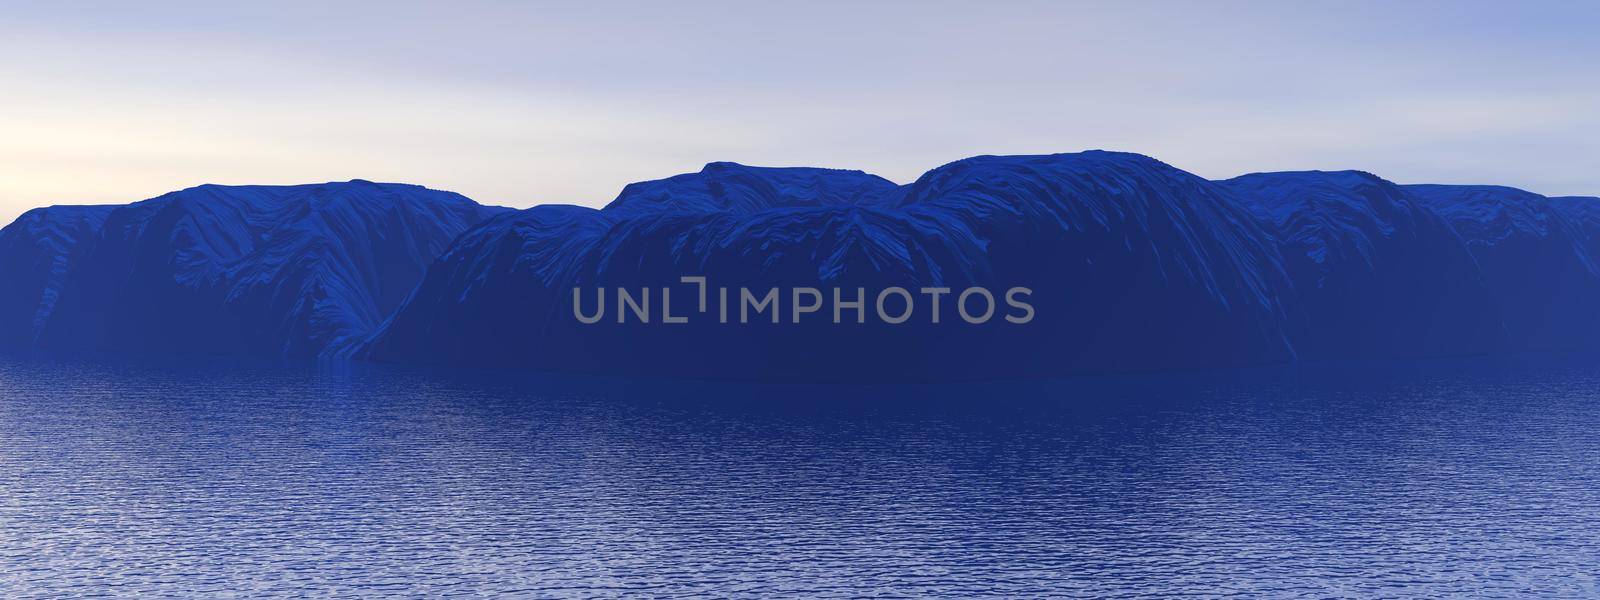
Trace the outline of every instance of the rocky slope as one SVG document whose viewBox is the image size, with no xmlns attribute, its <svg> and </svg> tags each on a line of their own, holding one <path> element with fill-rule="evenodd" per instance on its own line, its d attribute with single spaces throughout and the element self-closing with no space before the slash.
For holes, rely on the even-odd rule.
<svg viewBox="0 0 1600 600">
<path fill-rule="evenodd" d="M 1303 359 L 1412 357 L 1484 353 L 1505 350 L 1510 342 L 1479 267 L 1466 244 L 1446 219 L 1426 207 L 1397 185 L 1365 172 L 1295 172 L 1254 174 L 1220 182 L 1254 210 L 1278 240 L 1292 283 L 1296 316 L 1293 339 Z"/>
<path fill-rule="evenodd" d="M 1211 182 L 1142 155 L 1096 151 L 1074 154 L 975 157 L 944 165 L 903 186 L 859 171 L 711 164 L 699 172 L 630 185 L 605 209 L 550 205 L 519 211 L 485 207 L 458 195 L 412 186 L 359 181 L 303 186 L 204 186 L 121 207 L 54 207 L 33 211 L 0 232 L 0 349 L 144 355 L 197 354 L 553 369 L 608 373 L 807 381 L 942 380 L 1553 350 L 1600 350 L 1600 198 L 1548 198 L 1509 187 L 1398 185 L 1361 171 L 1264 173 Z"/>
<path fill-rule="evenodd" d="M 1214 184 L 1141 155 L 1093 152 L 1073 155 L 973 158 L 937 168 L 910 185 L 895 187 L 859 172 L 754 168 L 717 163 L 699 173 L 631 186 L 605 210 L 545 206 L 495 219 L 469 232 L 429 271 L 416 294 L 358 355 L 384 361 L 536 366 L 580 370 L 724 377 L 826 379 L 987 377 L 1276 362 L 1292 359 L 1283 299 L 1289 288 L 1276 245 L 1251 215 Z M 688 323 L 617 323 L 616 287 L 641 293 L 666 289 Z M 931 297 L 916 295 L 911 319 L 887 324 L 876 314 L 876 294 L 889 288 L 948 288 L 935 323 Z M 766 317 L 723 324 L 717 289 L 727 288 L 733 313 L 741 309 L 739 290 L 778 290 L 779 323 Z M 995 296 L 996 313 L 980 325 L 963 321 L 956 305 L 961 290 L 982 286 Z M 573 311 L 574 287 L 595 303 L 602 294 L 614 309 L 595 324 L 580 323 Z M 1035 317 L 1027 324 L 1010 323 L 1000 315 L 1024 315 L 1004 302 L 1005 291 L 1026 286 Z M 841 324 L 832 323 L 833 288 L 848 302 L 865 293 L 867 318 L 843 311 Z M 795 320 L 795 288 L 820 290 L 822 309 Z M 701 313 L 697 285 L 683 284 L 680 276 L 707 276 L 711 300 Z M 702 190 L 783 190 L 765 194 L 703 194 Z M 906 303 L 904 297 L 890 297 L 894 316 Z M 640 197 L 666 209 L 641 211 Z M 974 315 L 984 312 L 981 296 L 969 304 Z M 791 184 L 805 174 L 808 185 Z"/>
<path fill-rule="evenodd" d="M 170 354 L 208 354 L 305 359 L 327 356 L 370 333 L 396 308 L 421 277 L 425 267 L 462 231 L 500 209 L 486 208 L 458 195 L 415 186 L 356 181 L 302 186 L 202 186 L 121 207 L 99 210 L 100 222 L 79 228 L 78 243 L 55 252 L 55 262 L 69 261 L 71 267 L 58 276 L 59 299 L 40 324 L 33 347 L 47 351 L 123 355 Z"/>
<path fill-rule="evenodd" d="M 0 231 L 0 273 L 6 284 L 0 287 L 0 349 L 30 349 L 54 310 L 68 274 L 86 246 L 85 241 L 92 241 L 112 208 L 107 206 L 53 206 L 31 210 Z"/>
</svg>

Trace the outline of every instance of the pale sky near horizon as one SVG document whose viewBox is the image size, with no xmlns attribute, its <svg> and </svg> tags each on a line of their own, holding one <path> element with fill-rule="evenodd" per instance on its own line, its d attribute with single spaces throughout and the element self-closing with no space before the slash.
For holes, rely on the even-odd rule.
<svg viewBox="0 0 1600 600">
<path fill-rule="evenodd" d="M 414 183 L 461 192 L 483 203 L 523 207 L 543 203 L 605 204 L 627 183 L 692 171 L 711 161 L 864 169 L 903 183 L 940 164 L 971 155 L 1063 152 L 1097 148 L 1142 152 L 1211 179 L 1269 170 L 1360 168 L 1403 183 L 1501 183 L 1551 195 L 1600 195 L 1600 3 L 1351 2 L 501 3 L 413 3 L 17 2 L 0 1 L 0 223 L 40 204 L 132 202 L 201 183 L 304 183 L 358 178 Z"/>
</svg>

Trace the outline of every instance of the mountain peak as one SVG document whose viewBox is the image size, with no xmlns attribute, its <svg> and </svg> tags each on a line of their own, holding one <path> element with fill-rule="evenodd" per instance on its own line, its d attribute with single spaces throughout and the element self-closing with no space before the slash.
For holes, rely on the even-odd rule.
<svg viewBox="0 0 1600 600">
<path fill-rule="evenodd" d="M 898 186 L 884 178 L 858 171 L 803 167 L 756 167 L 730 162 L 711 162 L 698 172 L 682 174 L 663 179 L 630 184 L 603 210 L 618 218 L 651 216 L 673 213 L 718 213 L 749 214 L 774 209 L 806 207 L 869 204 L 896 190 Z"/>
<path fill-rule="evenodd" d="M 456 194 L 410 185 L 355 180 L 293 186 L 203 185 L 120 207 L 55 207 L 31 211 L 0 232 L 0 346 L 123 353 L 216 353 L 301 358 L 350 356 L 407 362 L 437 361 L 610 372 L 807 379 L 992 377 L 1273 363 L 1303 358 L 1331 359 L 1594 347 L 1600 328 L 1600 198 L 1553 199 L 1503 186 L 1400 186 L 1361 170 L 1254 173 L 1212 182 L 1142 154 L 1096 150 L 1076 153 L 971 157 L 939 166 L 904 187 L 861 171 L 711 162 L 697 172 L 629 185 L 604 209 L 551 205 L 520 211 L 484 207 Z M 794 314 L 731 328 L 692 310 L 695 289 L 674 290 L 670 313 L 694 317 L 694 324 L 639 329 L 617 324 L 617 298 L 606 321 L 582 325 L 573 320 L 572 290 L 651 290 L 665 311 L 664 290 L 692 274 L 724 289 L 912 290 L 985 288 L 997 296 L 1025 287 L 1036 310 L 1028 326 L 968 323 L 948 300 L 909 322 L 794 326 Z"/>
<path fill-rule="evenodd" d="M 505 209 L 486 208 L 460 195 L 409 185 L 357 181 L 283 186 L 205 184 L 124 206 L 97 207 L 93 227 L 75 229 L 74 244 L 56 244 L 46 264 L 71 264 L 57 275 L 40 274 L 44 291 L 31 301 L 50 313 L 38 328 L 37 345 L 62 352 L 211 353 L 303 358 L 324 355 L 366 334 L 394 309 L 420 278 L 423 270 L 461 231 Z"/>
</svg>

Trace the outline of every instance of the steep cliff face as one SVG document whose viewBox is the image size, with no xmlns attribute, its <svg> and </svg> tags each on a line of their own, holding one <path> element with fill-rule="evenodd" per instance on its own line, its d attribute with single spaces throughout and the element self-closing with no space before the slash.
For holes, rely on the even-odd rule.
<svg viewBox="0 0 1600 600">
<path fill-rule="evenodd" d="M 1450 224 L 1392 183 L 1365 172 L 1326 172 L 1258 173 L 1220 182 L 1255 210 L 1278 238 L 1294 288 L 1294 305 L 1299 313 L 1294 340 L 1304 359 L 1437 356 L 1484 353 L 1507 349 L 1509 340 L 1475 260 Z"/>
<path fill-rule="evenodd" d="M 1545 200 L 1550 207 L 1570 221 L 1577 228 L 1577 234 L 1588 251 L 1589 261 L 1600 266 L 1600 197 L 1567 196 L 1569 197 L 1550 197 Z"/>
<path fill-rule="evenodd" d="M 40 349 L 69 352 L 219 354 L 306 359 L 331 354 L 373 330 L 408 294 L 429 264 L 457 234 L 494 212 L 458 195 L 415 186 L 356 181 L 304 186 L 201 186 L 118 208 L 108 214 L 94 239 L 70 269 L 60 300 L 37 339 Z"/>
<path fill-rule="evenodd" d="M 1570 350 L 1596 347 L 1595 337 L 1600 331 L 1600 268 L 1588 242 L 1590 233 L 1576 213 L 1558 209 L 1558 203 L 1539 195 L 1512 188 L 1491 186 L 1410 185 L 1403 188 L 1421 203 L 1446 218 L 1465 241 L 1480 268 L 1492 300 L 1515 348 L 1529 350 Z"/>
<path fill-rule="evenodd" d="M 1073 155 L 974 158 L 938 168 L 908 187 L 888 188 L 857 172 L 831 172 L 842 181 L 791 186 L 790 171 L 714 165 L 650 191 L 651 205 L 671 210 L 640 211 L 637 185 L 604 210 L 544 206 L 494 220 L 467 234 L 430 272 L 417 292 L 359 355 L 377 360 L 454 362 L 673 375 L 816 379 L 987 377 L 1272 362 L 1291 359 L 1281 298 L 1288 286 L 1276 248 L 1243 208 L 1232 203 L 1209 182 L 1139 155 L 1096 152 Z M 617 323 L 615 288 L 654 292 L 659 306 L 664 287 L 685 323 Z M 876 294 L 888 289 L 948 288 L 934 324 L 932 296 L 913 297 L 912 317 L 901 323 L 886 323 L 876 314 Z M 975 286 L 995 295 L 996 313 L 979 325 L 962 320 L 956 295 Z M 778 289 L 778 324 L 765 312 L 743 324 L 739 292 Z M 574 287 L 593 304 L 605 296 L 614 309 L 597 323 L 583 324 L 573 314 Z M 740 173 L 742 189 L 784 189 L 782 195 L 706 194 L 729 171 Z M 1027 287 L 1033 320 L 1022 326 L 1003 319 L 1024 314 L 1003 301 L 1012 287 Z M 823 295 L 819 312 L 794 315 L 796 288 L 816 288 Z M 848 310 L 833 324 L 834 287 L 846 303 L 863 298 L 865 319 Z M 709 299 L 702 313 L 698 286 L 680 282 L 681 276 L 706 276 Z M 897 296 L 889 300 L 895 316 L 907 302 Z M 968 305 L 974 315 L 984 312 L 981 296 Z M 729 306 L 731 323 L 722 323 L 721 306 Z"/>
<path fill-rule="evenodd" d="M 5 282 L 0 287 L 0 350 L 24 350 L 32 347 L 44 324 L 54 311 L 68 274 L 86 246 L 85 242 L 92 240 L 112 208 L 108 206 L 54 206 L 30 210 L 0 232 L 0 275 Z"/>
</svg>

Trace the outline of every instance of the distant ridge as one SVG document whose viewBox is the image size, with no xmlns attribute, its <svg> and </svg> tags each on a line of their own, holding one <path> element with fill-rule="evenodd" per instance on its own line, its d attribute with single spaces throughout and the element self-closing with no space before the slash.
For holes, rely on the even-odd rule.
<svg viewBox="0 0 1600 600">
<path fill-rule="evenodd" d="M 305 360 L 344 359 L 720 378 L 800 380 L 947 380 L 1343 360 L 1600 348 L 1600 198 L 1554 198 L 1493 186 L 1399 185 L 1359 171 L 1264 173 L 1211 182 L 1140 154 L 1093 151 L 1073 154 L 973 157 L 938 167 L 905 186 L 859 171 L 711 163 L 699 172 L 629 185 L 604 209 L 549 205 L 520 211 L 482 206 L 460 195 L 413 186 L 359 181 L 299 186 L 202 186 L 122 207 L 54 207 L 32 211 L 0 232 L 0 274 L 18 283 L 0 291 L 0 349 L 69 353 L 211 354 Z M 826 313 L 726 325 L 699 308 L 697 290 L 679 279 L 703 275 L 714 288 L 864 290 L 1026 286 L 1034 312 L 1027 323 L 966 323 L 948 299 L 934 322 L 831 321 Z M 673 288 L 673 308 L 695 316 L 686 323 L 582 323 L 573 315 L 573 290 Z"/>
<path fill-rule="evenodd" d="M 600 372 L 794 380 L 959 379 L 1281 363 L 1290 361 L 1419 357 L 1596 347 L 1561 338 L 1600 339 L 1600 328 L 1572 302 L 1538 319 L 1517 313 L 1546 310 L 1512 300 L 1600 282 L 1581 266 L 1597 247 L 1596 211 L 1582 200 L 1550 201 L 1573 215 L 1554 229 L 1519 220 L 1507 224 L 1543 255 L 1562 257 L 1564 267 L 1540 270 L 1548 285 L 1529 288 L 1504 276 L 1477 239 L 1471 211 L 1452 210 L 1450 199 L 1359 172 L 1265 173 L 1214 183 L 1137 154 L 1096 151 L 1042 156 L 980 156 L 938 167 L 908 185 L 894 186 L 862 172 L 805 169 L 763 169 L 715 162 L 702 171 L 630 187 L 604 210 L 544 206 L 500 217 L 468 232 L 435 264 L 407 304 L 356 353 L 369 360 L 550 368 Z M 1039 315 L 1026 326 L 949 326 L 953 312 L 940 324 L 805 324 L 758 322 L 731 328 L 704 319 L 674 326 L 579 322 L 573 317 L 570 289 L 668 287 L 681 275 L 706 275 L 714 285 L 791 288 L 1029 286 Z M 1547 320 L 1583 325 L 1558 335 Z M 1566 231 L 1589 232 L 1581 249 Z"/>
</svg>

